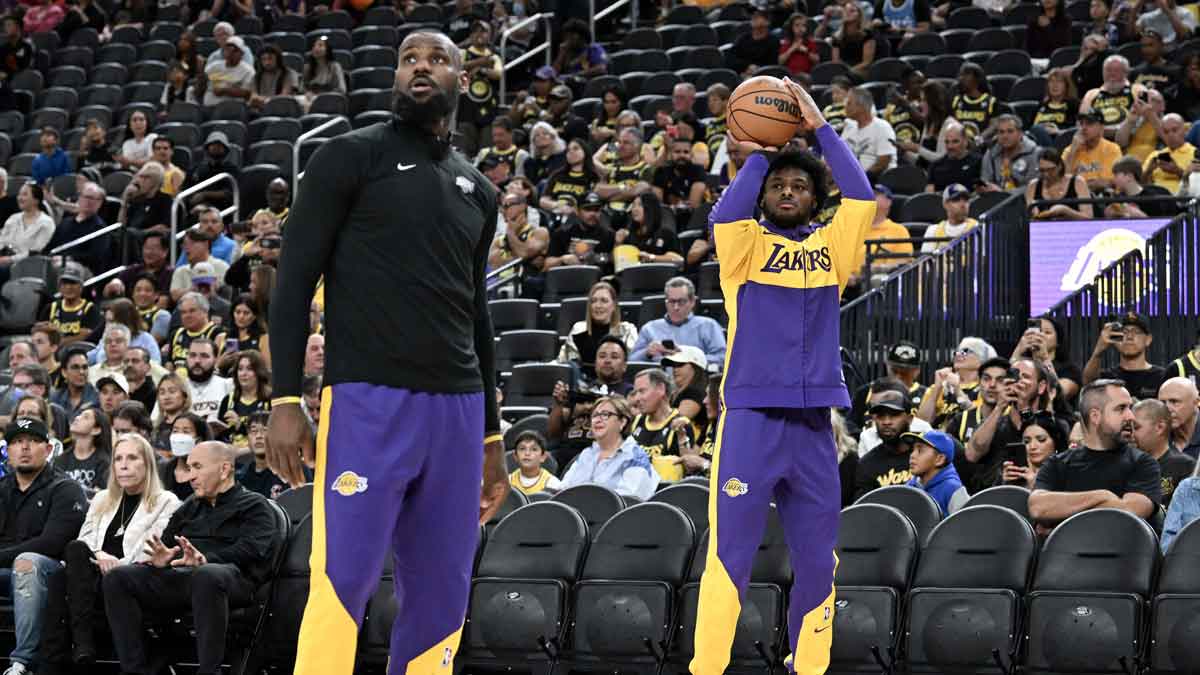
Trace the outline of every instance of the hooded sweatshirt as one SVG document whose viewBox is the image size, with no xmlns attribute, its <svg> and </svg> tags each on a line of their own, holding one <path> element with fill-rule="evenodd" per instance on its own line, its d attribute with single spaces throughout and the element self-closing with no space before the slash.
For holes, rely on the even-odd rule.
<svg viewBox="0 0 1200 675">
<path fill-rule="evenodd" d="M 959 509 L 967 500 L 969 496 L 953 464 L 948 464 L 940 471 L 926 484 L 922 484 L 920 478 L 914 477 L 906 484 L 923 490 L 931 496 L 939 505 L 944 516 L 948 515 Z"/>
</svg>

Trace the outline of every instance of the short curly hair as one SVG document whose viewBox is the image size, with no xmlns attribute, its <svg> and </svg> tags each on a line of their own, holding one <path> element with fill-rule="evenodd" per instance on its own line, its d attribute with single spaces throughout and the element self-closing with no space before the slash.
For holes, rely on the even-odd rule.
<svg viewBox="0 0 1200 675">
<path fill-rule="evenodd" d="M 800 169 L 810 176 L 813 182 L 812 191 L 814 199 L 814 212 L 820 210 L 828 196 L 828 171 L 823 161 L 811 151 L 788 151 L 780 153 L 771 160 L 768 170 L 763 180 L 763 186 L 760 190 L 758 201 L 761 206 L 765 192 L 765 187 L 772 174 L 785 169 Z"/>
</svg>

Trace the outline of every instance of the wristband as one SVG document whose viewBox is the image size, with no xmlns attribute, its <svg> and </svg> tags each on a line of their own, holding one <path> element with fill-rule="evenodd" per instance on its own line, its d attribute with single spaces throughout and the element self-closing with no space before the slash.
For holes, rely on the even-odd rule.
<svg viewBox="0 0 1200 675">
<path fill-rule="evenodd" d="M 503 440 L 503 435 L 498 433 L 485 436 L 483 443 L 485 446 L 493 442 L 498 442 Z"/>
<path fill-rule="evenodd" d="M 297 396 L 283 396 L 271 400 L 272 407 L 274 407 L 293 403 L 298 405 L 302 403 L 301 397 Z"/>
</svg>

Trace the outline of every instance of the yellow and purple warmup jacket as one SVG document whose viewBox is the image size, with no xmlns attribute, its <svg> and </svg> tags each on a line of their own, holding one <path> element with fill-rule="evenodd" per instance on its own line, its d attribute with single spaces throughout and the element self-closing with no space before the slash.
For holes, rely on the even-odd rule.
<svg viewBox="0 0 1200 675">
<path fill-rule="evenodd" d="M 829 124 L 815 132 L 843 198 L 828 226 L 805 224 L 787 230 L 753 216 L 769 167 L 767 156 L 752 153 L 710 215 L 730 323 L 723 388 L 724 410 L 719 420 L 711 472 L 709 549 L 701 584 L 695 641 L 696 652 L 689 669 L 693 675 L 721 675 L 729 663 L 731 647 L 754 560 L 773 502 L 786 530 L 794 576 L 788 613 L 790 670 L 807 675 L 824 673 L 829 663 L 834 611 L 834 549 L 841 498 L 838 466 L 829 408 L 851 403 L 842 377 L 839 344 L 839 297 L 854 269 L 856 253 L 875 215 L 874 193 L 858 161 Z"/>
</svg>

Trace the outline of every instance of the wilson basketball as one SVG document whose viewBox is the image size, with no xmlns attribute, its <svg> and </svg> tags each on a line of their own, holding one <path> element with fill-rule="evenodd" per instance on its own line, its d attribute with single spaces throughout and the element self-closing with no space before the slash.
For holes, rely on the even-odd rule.
<svg viewBox="0 0 1200 675">
<path fill-rule="evenodd" d="M 727 126 L 729 134 L 736 140 L 754 142 L 764 146 L 782 147 L 794 136 L 801 122 L 800 105 L 781 79 L 765 75 L 751 78 L 741 83 L 733 92 L 728 105 Z"/>
</svg>

